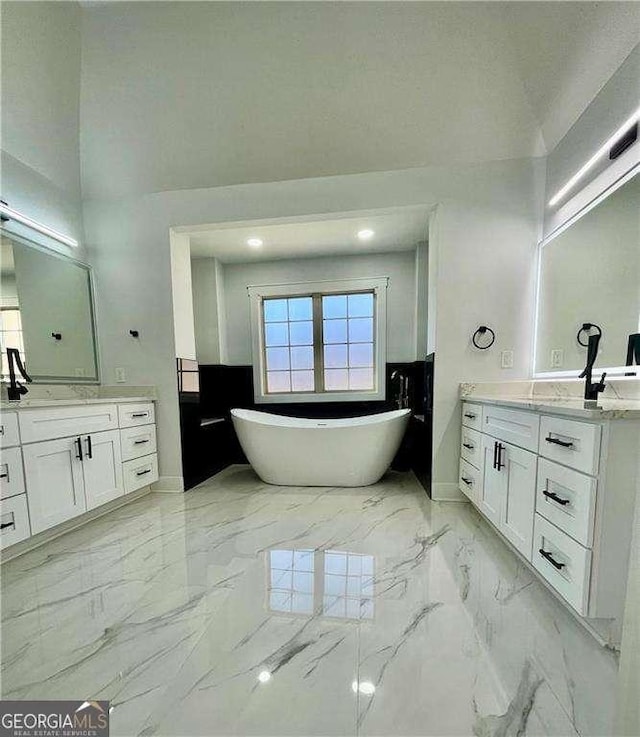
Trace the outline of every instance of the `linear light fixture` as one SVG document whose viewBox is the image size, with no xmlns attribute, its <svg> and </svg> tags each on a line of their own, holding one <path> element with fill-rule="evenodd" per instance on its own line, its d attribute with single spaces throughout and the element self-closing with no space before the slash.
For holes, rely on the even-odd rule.
<svg viewBox="0 0 640 737">
<path fill-rule="evenodd" d="M 70 247 L 77 248 L 79 244 L 76 240 L 36 221 L 21 213 L 11 208 L 4 202 L 0 200 L 0 213 L 2 221 L 13 220 L 31 228 L 36 231 Z"/>
<path fill-rule="evenodd" d="M 616 131 L 613 135 L 608 138 L 596 152 L 567 182 L 549 201 L 549 206 L 553 206 L 558 203 L 595 164 L 616 142 L 630 127 L 640 119 L 640 108 L 638 108 Z"/>
</svg>

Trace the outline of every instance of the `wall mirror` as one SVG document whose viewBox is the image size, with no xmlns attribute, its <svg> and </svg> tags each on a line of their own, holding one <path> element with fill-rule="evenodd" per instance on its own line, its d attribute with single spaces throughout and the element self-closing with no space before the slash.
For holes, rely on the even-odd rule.
<svg viewBox="0 0 640 737">
<path fill-rule="evenodd" d="M 640 333 L 640 176 L 636 175 L 625 183 L 554 238 L 541 246 L 538 293 L 535 368 L 535 375 L 569 376 L 578 374 L 585 366 L 587 349 L 578 341 L 587 344 L 589 332 L 598 332 L 596 327 L 577 335 L 585 323 L 596 325 L 603 331 L 595 368 L 608 369 L 613 374 L 634 374 L 640 378 L 640 366 L 625 371 L 630 336 Z"/>
<path fill-rule="evenodd" d="M 13 347 L 18 349 L 27 371 L 34 382 L 47 383 L 58 382 L 95 383 L 99 380 L 90 267 L 67 257 L 42 248 L 38 244 L 3 230 L 1 234 L 0 251 L 0 340 L 2 351 L 2 379 L 8 378 L 7 348 Z"/>
</svg>

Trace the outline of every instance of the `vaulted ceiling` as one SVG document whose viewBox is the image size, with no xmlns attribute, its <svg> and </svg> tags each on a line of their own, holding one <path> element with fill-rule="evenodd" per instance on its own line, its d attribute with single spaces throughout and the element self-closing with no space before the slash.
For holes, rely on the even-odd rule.
<svg viewBox="0 0 640 737">
<path fill-rule="evenodd" d="M 543 155 L 554 147 L 640 39 L 640 2 L 389 2 L 235 2 L 83 3 L 82 50 L 81 146 L 84 196 L 103 196 L 311 177 Z"/>
</svg>

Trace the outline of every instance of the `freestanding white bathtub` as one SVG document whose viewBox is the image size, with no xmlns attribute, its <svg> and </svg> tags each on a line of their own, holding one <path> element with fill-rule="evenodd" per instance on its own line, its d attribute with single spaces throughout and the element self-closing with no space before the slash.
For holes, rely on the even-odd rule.
<svg viewBox="0 0 640 737">
<path fill-rule="evenodd" d="M 353 487 L 370 485 L 378 481 L 388 468 L 401 443 L 409 418 L 410 410 L 404 409 L 372 415 L 341 419 L 302 419 L 243 409 L 232 409 L 231 414 L 235 430 L 243 450 L 254 470 L 265 482 L 276 485 Z"/>
</svg>

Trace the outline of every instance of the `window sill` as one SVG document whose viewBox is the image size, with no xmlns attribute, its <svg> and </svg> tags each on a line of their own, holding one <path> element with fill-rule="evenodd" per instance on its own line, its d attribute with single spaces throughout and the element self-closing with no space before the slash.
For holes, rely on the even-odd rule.
<svg viewBox="0 0 640 737">
<path fill-rule="evenodd" d="M 385 390 L 379 391 L 367 391 L 359 392 L 355 391 L 341 392 L 305 393 L 289 393 L 265 395 L 257 395 L 253 398 L 257 404 L 320 403 L 347 402 L 385 401 Z"/>
</svg>

